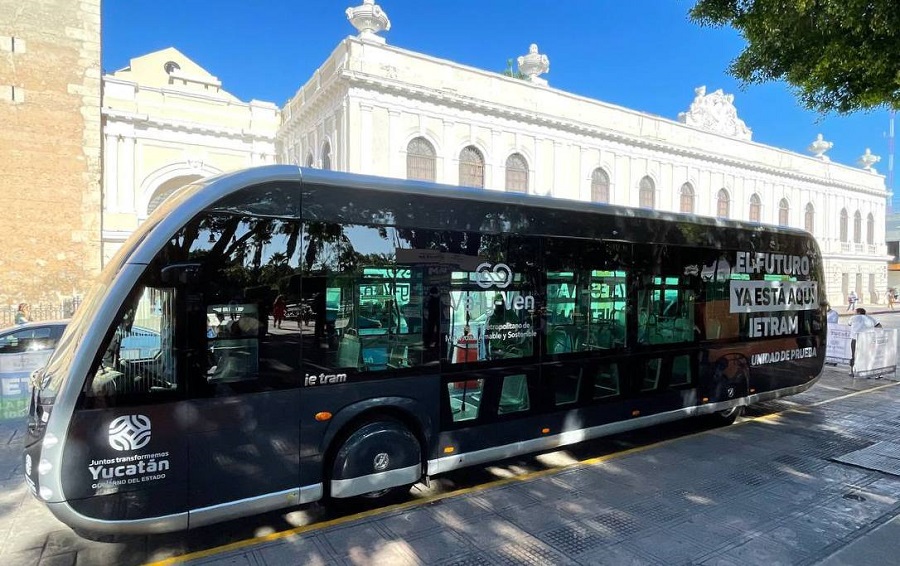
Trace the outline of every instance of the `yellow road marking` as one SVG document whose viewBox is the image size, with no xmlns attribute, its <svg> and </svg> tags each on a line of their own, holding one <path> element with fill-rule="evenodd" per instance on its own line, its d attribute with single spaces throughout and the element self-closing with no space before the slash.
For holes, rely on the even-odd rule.
<svg viewBox="0 0 900 566">
<path fill-rule="evenodd" d="M 195 560 L 263 543 L 270 542 L 316 530 L 332 527 L 382 514 L 414 508 L 452 497 L 460 496 L 506 485 L 560 473 L 572 469 L 594 465 L 643 451 L 648 449 L 661 447 L 671 443 L 710 432 L 708 429 L 690 434 L 583 460 L 562 466 L 527 473 L 445 493 L 365 511 L 345 516 L 239 541 L 225 545 L 145 564 L 145 566 L 168 566 L 191 560 Z M 900 385 L 900 381 L 886 384 L 809 404 L 789 408 L 779 412 L 746 419 L 733 426 L 739 426 L 751 422 L 771 420 L 776 416 L 826 404 Z"/>
</svg>

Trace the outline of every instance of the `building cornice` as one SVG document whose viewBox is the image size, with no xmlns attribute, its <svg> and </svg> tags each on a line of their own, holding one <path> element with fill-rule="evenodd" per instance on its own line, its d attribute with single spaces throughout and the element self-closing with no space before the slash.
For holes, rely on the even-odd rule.
<svg viewBox="0 0 900 566">
<path fill-rule="evenodd" d="M 245 102 L 224 91 L 218 96 L 202 93 L 162 87 L 147 86 L 137 82 L 118 78 L 111 75 L 103 75 L 103 84 L 117 85 L 130 87 L 136 92 L 145 92 L 158 94 L 167 97 L 179 97 L 194 100 L 206 104 L 213 104 L 225 106 L 242 107 L 247 109 L 260 108 L 281 112 L 276 103 L 254 99 L 249 102 Z"/>
<path fill-rule="evenodd" d="M 777 176 L 798 181 L 804 181 L 835 188 L 850 190 L 881 198 L 887 198 L 887 189 L 876 189 L 866 186 L 762 164 L 758 162 L 715 153 L 669 142 L 662 142 L 583 122 L 560 118 L 551 114 L 529 111 L 502 105 L 444 90 L 433 89 L 348 69 L 342 69 L 339 76 L 353 87 L 359 87 L 390 95 L 448 106 L 456 109 L 491 115 L 521 123 L 550 128 L 592 138 L 699 160 Z M 770 147 L 756 142 L 737 140 L 661 118 L 623 109 L 644 119 L 659 121 L 712 136 L 721 137 L 732 142 L 743 143 L 770 151 L 780 152 L 795 159 L 813 159 L 807 156 Z M 848 166 L 829 162 L 825 167 L 837 167 L 850 170 L 855 174 L 864 174 Z M 571 96 L 576 96 L 562 91 L 557 92 Z M 584 99 L 593 103 L 598 102 L 588 99 Z"/>
<path fill-rule="evenodd" d="M 106 120 L 103 133 L 107 133 L 107 126 L 116 123 L 122 123 L 133 126 L 153 127 L 174 132 L 192 134 L 209 135 L 245 141 L 275 143 L 275 131 L 268 135 L 243 128 L 230 128 L 204 123 L 166 118 L 155 115 L 125 111 L 111 108 L 101 108 L 101 114 Z M 118 134 L 120 132 L 108 132 Z"/>
</svg>

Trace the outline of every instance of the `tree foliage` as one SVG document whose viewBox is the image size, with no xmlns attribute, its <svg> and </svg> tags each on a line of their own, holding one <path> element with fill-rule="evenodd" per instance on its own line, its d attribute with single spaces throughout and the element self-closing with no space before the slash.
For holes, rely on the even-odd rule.
<svg viewBox="0 0 900 566">
<path fill-rule="evenodd" d="M 730 65 L 728 72 L 746 85 L 783 80 L 792 86 L 804 107 L 821 113 L 836 112 L 841 114 L 884 107 L 900 108 L 900 5 L 897 0 L 698 0 L 689 13 L 693 22 L 714 27 L 729 25 L 740 31 L 748 45 Z"/>
</svg>

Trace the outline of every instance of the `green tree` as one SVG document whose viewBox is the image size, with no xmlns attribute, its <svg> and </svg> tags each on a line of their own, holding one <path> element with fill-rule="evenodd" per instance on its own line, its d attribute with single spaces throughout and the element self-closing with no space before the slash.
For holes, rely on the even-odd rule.
<svg viewBox="0 0 900 566">
<path fill-rule="evenodd" d="M 793 87 L 797 96 L 806 108 L 822 113 L 835 112 L 842 114 L 882 107 L 900 108 L 900 6 L 896 0 L 698 0 L 690 12 L 691 20 L 701 25 L 718 27 L 728 25 L 739 31 L 747 42 L 746 47 L 730 65 L 728 72 L 746 85 L 783 80 Z"/>
</svg>

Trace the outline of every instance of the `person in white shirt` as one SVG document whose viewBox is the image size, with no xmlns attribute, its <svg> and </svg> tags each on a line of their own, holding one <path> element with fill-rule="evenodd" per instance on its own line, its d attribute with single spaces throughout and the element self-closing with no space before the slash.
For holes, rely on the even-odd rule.
<svg viewBox="0 0 900 566">
<path fill-rule="evenodd" d="M 880 325 L 874 318 L 867 314 L 864 308 L 860 307 L 856 309 L 856 314 L 850 317 L 849 323 L 851 336 L 851 356 L 850 367 L 851 367 L 850 376 L 854 375 L 856 343 L 858 334 L 865 331 L 871 330 Z"/>
</svg>

